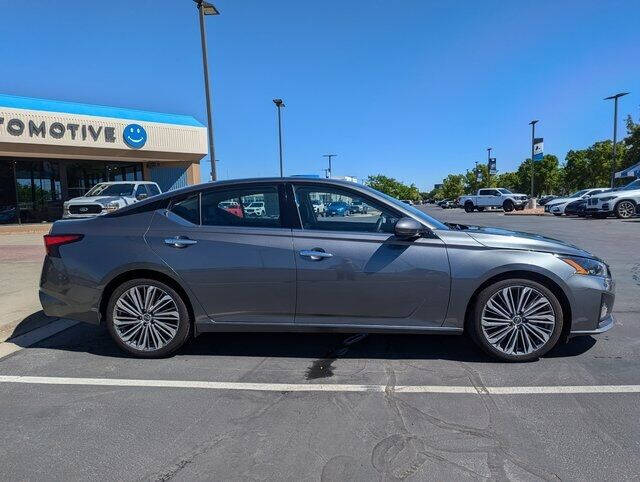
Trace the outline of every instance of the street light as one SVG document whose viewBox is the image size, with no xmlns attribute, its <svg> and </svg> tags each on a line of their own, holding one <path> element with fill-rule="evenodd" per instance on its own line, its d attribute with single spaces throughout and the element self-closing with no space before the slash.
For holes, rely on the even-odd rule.
<svg viewBox="0 0 640 482">
<path fill-rule="evenodd" d="M 279 150 L 280 176 L 280 177 L 284 177 L 283 174 L 283 162 L 282 141 L 282 137 L 281 114 L 281 108 L 286 106 L 285 105 L 282 99 L 276 98 L 278 99 L 272 99 L 277 108 L 278 118 L 278 128 Z"/>
<path fill-rule="evenodd" d="M 615 187 L 614 186 L 615 174 L 617 161 L 616 156 L 617 130 L 617 121 L 618 103 L 618 99 L 623 96 L 629 94 L 629 92 L 624 92 L 611 96 L 607 97 L 603 100 L 614 100 L 614 117 L 613 140 L 613 154 L 611 172 L 611 188 Z"/>
<path fill-rule="evenodd" d="M 487 147 L 488 159 L 487 165 L 488 179 L 490 179 L 491 174 L 490 169 L 491 159 L 491 155 L 492 147 Z"/>
<path fill-rule="evenodd" d="M 332 158 L 338 156 L 335 154 L 327 154 L 322 156 L 328 158 L 328 168 L 326 171 L 327 178 L 329 178 L 329 180 L 332 176 Z"/>
<path fill-rule="evenodd" d="M 528 124 L 532 126 L 531 150 L 531 200 L 534 196 L 534 153 L 535 131 L 535 124 L 540 121 L 536 120 L 533 120 Z M 532 204 L 532 208 L 536 206 Z"/>
<path fill-rule="evenodd" d="M 212 111 L 211 103 L 209 79 L 207 53 L 206 34 L 204 20 L 204 16 L 219 15 L 220 13 L 213 4 L 207 2 L 202 0 L 193 0 L 197 5 L 200 28 L 204 78 L 207 109 L 208 128 L 209 153 L 211 165 L 211 177 L 212 181 L 217 181 L 217 174 L 215 158 L 214 139 Z"/>
</svg>

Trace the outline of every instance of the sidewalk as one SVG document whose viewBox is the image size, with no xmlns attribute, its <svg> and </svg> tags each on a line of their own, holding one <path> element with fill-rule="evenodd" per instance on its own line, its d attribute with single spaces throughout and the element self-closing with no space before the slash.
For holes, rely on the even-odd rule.
<svg viewBox="0 0 640 482">
<path fill-rule="evenodd" d="M 39 278 L 45 253 L 42 239 L 42 235 L 49 231 L 50 225 L 46 224 L 0 226 L 0 342 L 4 341 L 12 336 L 22 334 L 52 321 L 53 319 L 45 316 L 41 309 L 38 296 Z"/>
</svg>

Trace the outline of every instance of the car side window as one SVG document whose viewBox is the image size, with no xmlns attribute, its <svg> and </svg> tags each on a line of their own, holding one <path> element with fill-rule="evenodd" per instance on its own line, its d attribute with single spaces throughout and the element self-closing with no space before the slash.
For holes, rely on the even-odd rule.
<svg viewBox="0 0 640 482">
<path fill-rule="evenodd" d="M 173 213 L 191 223 L 198 225 L 200 224 L 200 203 L 199 194 L 194 194 L 187 197 L 179 198 L 173 201 L 170 206 L 169 210 Z"/>
<path fill-rule="evenodd" d="M 374 232 L 393 233 L 396 222 L 401 218 L 399 214 L 381 204 L 349 191 L 321 186 L 296 186 L 295 191 L 297 204 L 303 228 L 310 230 L 346 231 L 355 232 Z"/>
<path fill-rule="evenodd" d="M 490 191 L 485 189 L 481 189 L 481 191 L 480 189 L 478 195 L 491 195 L 491 193 Z"/>
<path fill-rule="evenodd" d="M 212 226 L 232 226 L 281 228 L 280 203 L 277 186 L 249 186 L 245 188 L 218 189 L 202 192 L 202 224 Z"/>
<path fill-rule="evenodd" d="M 146 185 L 150 196 L 153 196 L 158 195 L 161 193 L 157 185 L 153 184 L 150 184 Z"/>
<path fill-rule="evenodd" d="M 148 193 L 146 189 L 144 184 L 140 184 L 136 189 L 135 193 L 135 197 L 137 197 L 142 194 L 147 195 L 148 195 Z"/>
</svg>

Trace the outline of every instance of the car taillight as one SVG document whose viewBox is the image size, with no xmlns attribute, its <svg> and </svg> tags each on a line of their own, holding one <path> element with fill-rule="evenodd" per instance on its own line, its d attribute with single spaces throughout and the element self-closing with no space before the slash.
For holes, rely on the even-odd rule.
<svg viewBox="0 0 640 482">
<path fill-rule="evenodd" d="M 67 244 L 76 242 L 81 240 L 84 235 L 80 234 L 64 234 L 56 235 L 52 234 L 44 235 L 44 241 L 46 253 L 50 256 L 59 257 L 58 247 Z"/>
</svg>

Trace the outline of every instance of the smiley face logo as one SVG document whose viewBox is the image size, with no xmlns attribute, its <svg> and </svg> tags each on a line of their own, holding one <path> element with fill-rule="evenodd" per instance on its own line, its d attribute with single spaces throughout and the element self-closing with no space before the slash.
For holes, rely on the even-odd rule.
<svg viewBox="0 0 640 482">
<path fill-rule="evenodd" d="M 141 125 L 135 124 L 128 124 L 125 128 L 123 132 L 123 138 L 126 144 L 130 147 L 136 149 L 142 148 L 145 144 L 147 140 L 147 134 L 145 130 Z"/>
</svg>

